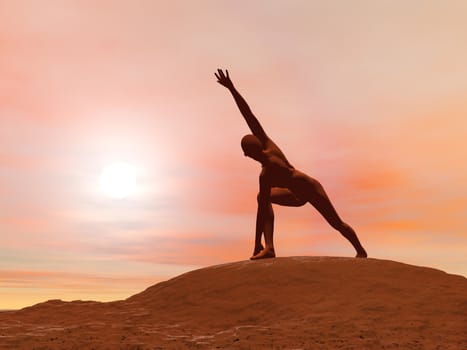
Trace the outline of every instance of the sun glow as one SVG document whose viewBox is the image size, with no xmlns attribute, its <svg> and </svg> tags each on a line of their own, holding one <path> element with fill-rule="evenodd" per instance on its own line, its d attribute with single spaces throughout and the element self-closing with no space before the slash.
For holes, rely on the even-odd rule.
<svg viewBox="0 0 467 350">
<path fill-rule="evenodd" d="M 127 197 L 135 192 L 136 188 L 136 172 L 134 167 L 127 163 L 120 162 L 116 163 L 113 163 L 105 167 L 102 172 L 100 179 L 100 189 L 112 198 L 121 199 Z"/>
</svg>

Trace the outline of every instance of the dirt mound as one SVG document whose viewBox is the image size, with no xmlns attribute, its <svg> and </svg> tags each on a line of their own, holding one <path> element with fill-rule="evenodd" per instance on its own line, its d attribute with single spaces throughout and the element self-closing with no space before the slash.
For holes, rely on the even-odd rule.
<svg viewBox="0 0 467 350">
<path fill-rule="evenodd" d="M 456 349 L 467 348 L 467 279 L 430 268 L 414 266 L 386 260 L 325 257 L 288 257 L 253 261 L 243 261 L 213 266 L 189 272 L 167 281 L 155 285 L 125 300 L 110 303 L 49 301 L 19 311 L 0 313 L 0 346 L 29 349 L 35 347 L 54 349 L 90 348 L 101 349 L 182 349 L 186 348 L 271 349 L 313 349 Z"/>
</svg>

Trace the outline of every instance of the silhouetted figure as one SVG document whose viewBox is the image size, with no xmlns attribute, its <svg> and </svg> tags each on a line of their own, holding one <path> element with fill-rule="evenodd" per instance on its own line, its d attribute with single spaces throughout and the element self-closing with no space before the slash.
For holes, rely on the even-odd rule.
<svg viewBox="0 0 467 350">
<path fill-rule="evenodd" d="M 339 231 L 342 235 L 350 241 L 357 253 L 356 257 L 366 258 L 367 254 L 360 242 L 354 230 L 340 218 L 330 201 L 322 186 L 317 180 L 294 168 L 288 161 L 277 145 L 268 137 L 257 119 L 251 111 L 247 103 L 234 87 L 226 69 L 226 74 L 219 68 L 218 73 L 214 73 L 219 83 L 228 89 L 232 94 L 241 112 L 253 134 L 245 135 L 240 142 L 245 155 L 261 163 L 262 169 L 259 179 L 258 207 L 257 211 L 255 243 L 252 260 L 275 257 L 275 253 L 273 241 L 274 217 L 272 203 L 287 206 L 301 206 L 308 202 L 316 208 L 332 227 Z M 265 239 L 265 247 L 260 243 L 263 232 Z"/>
</svg>

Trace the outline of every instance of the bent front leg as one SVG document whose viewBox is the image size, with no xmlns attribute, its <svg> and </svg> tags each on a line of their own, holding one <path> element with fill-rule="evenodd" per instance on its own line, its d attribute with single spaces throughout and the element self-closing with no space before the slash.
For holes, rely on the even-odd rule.
<svg viewBox="0 0 467 350">
<path fill-rule="evenodd" d="M 272 258 L 275 257 L 275 252 L 273 240 L 274 222 L 274 214 L 271 202 L 263 202 L 259 201 L 258 205 L 257 226 L 257 233 L 256 237 L 255 250 L 253 255 L 250 259 L 252 260 L 268 258 Z M 265 241 L 265 249 L 261 245 L 261 234 L 264 233 Z"/>
<path fill-rule="evenodd" d="M 273 211 L 271 202 L 267 202 L 269 203 L 264 204 L 264 208 L 262 211 L 262 215 L 264 215 L 264 223 L 263 230 L 265 239 L 265 243 L 266 249 L 270 248 L 270 249 L 274 250 L 273 236 L 274 228 L 274 213 Z"/>
<path fill-rule="evenodd" d="M 273 242 L 274 220 L 274 214 L 271 201 L 266 202 L 260 198 L 260 193 L 257 197 L 258 206 L 256 222 L 255 248 L 255 249 L 260 246 L 262 250 L 261 238 L 264 232 L 266 246 L 273 248 Z"/>
</svg>

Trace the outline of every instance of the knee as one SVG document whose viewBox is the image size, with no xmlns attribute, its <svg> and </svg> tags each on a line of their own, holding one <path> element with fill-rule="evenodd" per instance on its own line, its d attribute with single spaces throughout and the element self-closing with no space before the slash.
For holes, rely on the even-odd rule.
<svg viewBox="0 0 467 350">
<path fill-rule="evenodd" d="M 340 232 L 345 231 L 346 231 L 349 226 L 344 222 L 341 220 L 334 220 L 334 221 L 330 223 L 333 228 Z"/>
</svg>

